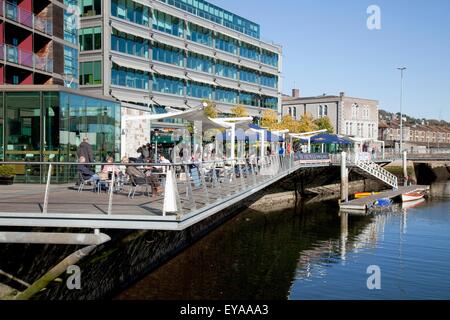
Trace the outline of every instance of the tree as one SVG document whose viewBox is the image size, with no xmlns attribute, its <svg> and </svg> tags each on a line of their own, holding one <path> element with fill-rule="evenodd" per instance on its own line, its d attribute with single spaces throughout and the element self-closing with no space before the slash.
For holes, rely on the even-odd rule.
<svg viewBox="0 0 450 320">
<path fill-rule="evenodd" d="M 333 133 L 334 131 L 333 125 L 332 124 L 330 118 L 326 116 L 327 117 L 324 117 L 314 120 L 315 125 L 316 125 L 318 130 L 323 130 L 323 129 L 327 130 L 328 133 Z"/>
<path fill-rule="evenodd" d="M 273 110 L 269 109 L 267 109 L 263 111 L 261 122 L 261 126 L 270 130 L 270 129 L 274 129 L 277 125 L 278 119 L 277 112 Z"/>
<path fill-rule="evenodd" d="M 288 115 L 283 116 L 283 117 L 281 122 L 277 124 L 276 129 L 279 130 L 289 130 L 289 132 L 293 133 L 298 132 L 299 124 L 299 122 L 293 119 L 292 116 Z"/>
<path fill-rule="evenodd" d="M 306 132 L 310 132 L 315 131 L 317 130 L 317 126 L 315 123 L 313 118 L 311 114 L 307 113 L 303 115 L 299 121 L 299 126 L 298 130 L 299 133 Z"/>
<path fill-rule="evenodd" d="M 207 100 L 205 100 L 201 103 L 207 103 L 207 105 L 208 106 L 204 107 L 204 112 L 207 117 L 212 118 L 217 118 L 219 113 L 217 109 L 216 105 L 214 102 Z"/>
<path fill-rule="evenodd" d="M 249 115 L 248 111 L 247 110 L 244 106 L 240 105 L 237 105 L 231 109 L 231 113 L 232 113 L 234 117 L 239 117 L 237 118 L 244 117 L 248 117 Z"/>
</svg>

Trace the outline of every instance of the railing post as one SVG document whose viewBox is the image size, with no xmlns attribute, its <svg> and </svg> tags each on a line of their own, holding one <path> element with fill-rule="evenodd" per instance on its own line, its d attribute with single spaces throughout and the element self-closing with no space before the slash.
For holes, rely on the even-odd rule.
<svg viewBox="0 0 450 320">
<path fill-rule="evenodd" d="M 206 197 L 206 201 L 208 205 L 210 202 L 208 191 L 207 189 L 208 189 L 206 185 L 206 181 L 203 168 L 204 165 L 202 161 L 201 167 L 200 165 L 199 168 L 199 173 L 202 185 L 202 187 Z"/>
<path fill-rule="evenodd" d="M 243 172 L 242 167 L 239 160 L 238 159 L 238 164 L 237 164 L 239 168 L 240 179 L 241 189 L 244 190 L 245 190 L 247 186 L 246 187 L 245 181 L 243 176 Z"/>
<path fill-rule="evenodd" d="M 348 174 L 346 157 L 346 153 L 342 151 L 341 156 L 341 201 L 348 201 Z"/>
<path fill-rule="evenodd" d="M 112 213 L 112 203 L 114 190 L 115 178 L 115 173 L 116 172 L 112 171 L 112 176 L 110 184 L 109 193 L 108 211 L 108 215 L 111 215 Z"/>
<path fill-rule="evenodd" d="M 192 208 L 190 208 L 194 210 L 196 209 L 196 205 L 193 193 L 191 181 L 191 173 L 189 169 L 189 165 L 185 165 L 186 177 L 186 182 L 187 184 L 186 189 L 187 187 L 186 191 L 188 199 L 191 204 Z"/>
<path fill-rule="evenodd" d="M 48 203 L 49 193 L 49 189 L 51 178 L 52 165 L 50 162 L 48 169 L 48 171 L 46 185 L 44 200 L 43 209 L 43 214 L 47 214 L 48 210 Z"/>
<path fill-rule="evenodd" d="M 253 185 L 256 185 L 257 183 L 256 177 L 256 173 L 254 167 L 253 168 L 253 163 L 250 161 L 251 174 L 252 176 Z"/>
</svg>

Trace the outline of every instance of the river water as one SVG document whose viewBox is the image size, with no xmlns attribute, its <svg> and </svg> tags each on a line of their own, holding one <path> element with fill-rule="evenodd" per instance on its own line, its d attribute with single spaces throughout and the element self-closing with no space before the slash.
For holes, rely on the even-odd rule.
<svg viewBox="0 0 450 320">
<path fill-rule="evenodd" d="M 299 205 L 295 208 L 266 212 L 248 210 L 240 214 L 119 295 L 115 299 L 175 299 L 179 300 L 204 299 L 274 299 L 281 300 L 334 299 L 450 299 L 450 183 L 433 185 L 432 198 L 409 208 L 399 206 L 386 212 L 382 212 L 369 216 L 356 216 L 338 212 L 335 201 Z M 368 274 L 368 266 L 377 266 L 379 271 L 377 279 L 380 289 L 368 290 L 367 280 L 372 274 Z"/>
</svg>

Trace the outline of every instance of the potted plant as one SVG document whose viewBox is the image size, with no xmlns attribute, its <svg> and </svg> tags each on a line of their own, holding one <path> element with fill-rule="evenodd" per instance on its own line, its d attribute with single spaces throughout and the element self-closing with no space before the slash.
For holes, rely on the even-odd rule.
<svg viewBox="0 0 450 320">
<path fill-rule="evenodd" d="M 15 174 L 16 174 L 14 166 L 10 165 L 0 165 L 0 185 L 12 185 L 14 181 Z"/>
</svg>

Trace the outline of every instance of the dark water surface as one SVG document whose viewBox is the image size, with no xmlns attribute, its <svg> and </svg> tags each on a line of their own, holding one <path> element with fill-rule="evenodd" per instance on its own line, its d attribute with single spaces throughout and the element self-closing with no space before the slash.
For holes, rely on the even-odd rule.
<svg viewBox="0 0 450 320">
<path fill-rule="evenodd" d="M 440 196 L 450 191 L 450 184 L 435 185 L 433 199 L 411 208 L 399 207 L 390 211 L 370 216 L 355 216 L 339 213 L 335 203 L 320 203 L 272 212 L 245 211 L 210 234 L 157 270 L 150 274 L 118 296 L 116 299 L 287 299 L 295 300 L 310 299 L 450 299 L 450 199 Z M 379 266 L 381 273 L 381 290 L 368 290 L 367 285 L 367 268 L 372 265 Z"/>
</svg>

